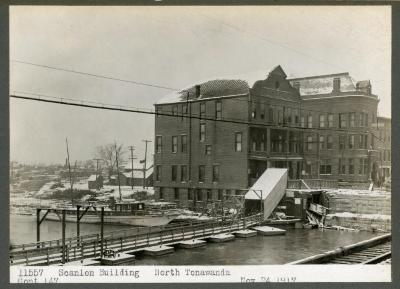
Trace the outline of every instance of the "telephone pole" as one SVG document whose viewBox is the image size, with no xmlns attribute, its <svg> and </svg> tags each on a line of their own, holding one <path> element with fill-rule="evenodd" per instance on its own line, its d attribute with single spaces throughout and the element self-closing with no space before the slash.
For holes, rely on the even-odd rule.
<svg viewBox="0 0 400 289">
<path fill-rule="evenodd" d="M 120 183 L 119 167 L 118 158 L 118 151 L 116 141 L 115 144 L 115 149 L 116 163 L 117 175 L 118 181 L 119 195 L 119 199 L 121 203 L 122 199 Z"/>
<path fill-rule="evenodd" d="M 136 157 L 134 157 L 133 154 L 134 147 L 132 146 L 130 146 L 129 149 L 131 153 L 131 158 L 130 156 L 131 162 L 131 187 L 133 191 L 134 183 L 134 171 L 133 160 L 138 158 Z"/>
<path fill-rule="evenodd" d="M 99 188 L 98 182 L 99 172 L 98 173 L 99 169 L 99 162 L 103 159 L 98 158 L 94 158 L 96 159 L 92 159 L 96 161 L 96 177 L 95 182 L 96 180 L 96 187 Z"/>
<path fill-rule="evenodd" d="M 145 141 L 145 155 L 144 160 L 143 177 L 143 188 L 147 187 L 146 186 L 146 178 L 147 162 L 147 147 L 148 143 L 152 142 L 149 140 L 143 140 L 144 143 Z"/>
<path fill-rule="evenodd" d="M 67 157 L 68 168 L 69 174 L 70 185 L 71 195 L 71 204 L 73 204 L 73 185 L 72 181 L 71 170 L 69 154 L 68 139 L 66 138 Z"/>
</svg>

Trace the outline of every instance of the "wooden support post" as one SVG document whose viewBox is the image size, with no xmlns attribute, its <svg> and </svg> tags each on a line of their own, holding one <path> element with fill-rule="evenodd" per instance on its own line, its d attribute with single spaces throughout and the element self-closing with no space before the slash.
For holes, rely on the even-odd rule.
<svg viewBox="0 0 400 289">
<path fill-rule="evenodd" d="M 103 256 L 103 249 L 104 233 L 104 207 L 101 207 L 101 225 L 100 240 L 101 244 L 100 245 L 100 258 L 104 257 Z"/>
<path fill-rule="evenodd" d="M 62 264 L 64 264 L 66 260 L 66 256 L 65 255 L 66 251 L 65 244 L 65 237 L 66 219 L 66 212 L 64 208 L 62 211 Z"/>
<path fill-rule="evenodd" d="M 37 208 L 36 211 L 36 229 L 37 241 L 39 244 L 40 240 L 40 223 L 41 225 L 40 219 L 40 215 L 41 209 Z M 38 243 L 37 248 L 39 248 L 40 247 Z"/>
</svg>

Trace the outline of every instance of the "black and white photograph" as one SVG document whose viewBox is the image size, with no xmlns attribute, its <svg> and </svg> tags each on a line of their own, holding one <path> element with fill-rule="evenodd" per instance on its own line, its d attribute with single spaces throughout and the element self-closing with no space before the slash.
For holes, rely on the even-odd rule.
<svg viewBox="0 0 400 289">
<path fill-rule="evenodd" d="M 391 6 L 162 6 L 151 6 L 9 6 L 10 135 L 9 206 L 9 262 L 11 283 L 171 283 L 194 282 L 390 282 L 392 253 L 391 180 L 392 20 Z"/>
</svg>

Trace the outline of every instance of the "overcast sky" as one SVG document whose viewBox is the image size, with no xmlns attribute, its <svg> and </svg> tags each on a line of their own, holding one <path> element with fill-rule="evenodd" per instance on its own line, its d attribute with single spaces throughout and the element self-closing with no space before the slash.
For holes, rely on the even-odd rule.
<svg viewBox="0 0 400 289">
<path fill-rule="evenodd" d="M 391 108 L 391 7 L 348 7 L 272 7 L 58 7 L 37 7 L 19 6 L 10 8 L 10 59 L 24 61 L 175 88 L 181 88 L 202 79 L 218 76 L 250 73 L 254 71 L 265 70 L 265 77 L 275 65 L 281 65 L 289 77 L 297 77 L 344 72 L 349 72 L 356 81 L 371 79 L 373 93 L 380 97 L 379 112 L 381 116 L 390 116 Z M 136 154 L 142 157 L 144 152 L 143 138 L 153 140 L 154 116 L 80 108 L 22 100 L 10 99 L 11 160 L 27 163 L 63 163 L 66 157 L 65 138 L 69 139 L 72 160 L 85 160 L 93 157 L 97 146 L 115 141 L 136 147 Z M 10 61 L 10 91 L 22 91 L 75 99 L 80 99 L 152 109 L 155 102 L 171 91 L 36 67 Z M 151 142 L 150 153 L 154 149 Z"/>
</svg>

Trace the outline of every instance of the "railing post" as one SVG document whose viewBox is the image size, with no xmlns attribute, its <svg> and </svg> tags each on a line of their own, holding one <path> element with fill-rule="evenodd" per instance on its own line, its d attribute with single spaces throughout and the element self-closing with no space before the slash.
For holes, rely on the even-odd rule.
<svg viewBox="0 0 400 289">
<path fill-rule="evenodd" d="M 123 246 L 123 239 L 121 236 L 120 241 L 120 246 L 122 252 Z"/>
<path fill-rule="evenodd" d="M 28 251 L 25 251 L 25 253 L 26 265 L 30 264 L 29 263 L 28 256 Z"/>
<path fill-rule="evenodd" d="M 85 258 L 84 257 L 84 243 L 80 242 L 80 246 L 81 250 L 80 249 L 81 253 L 81 259 Z"/>
<path fill-rule="evenodd" d="M 49 248 L 47 248 L 46 253 L 47 266 L 48 264 L 49 266 Z"/>
</svg>

